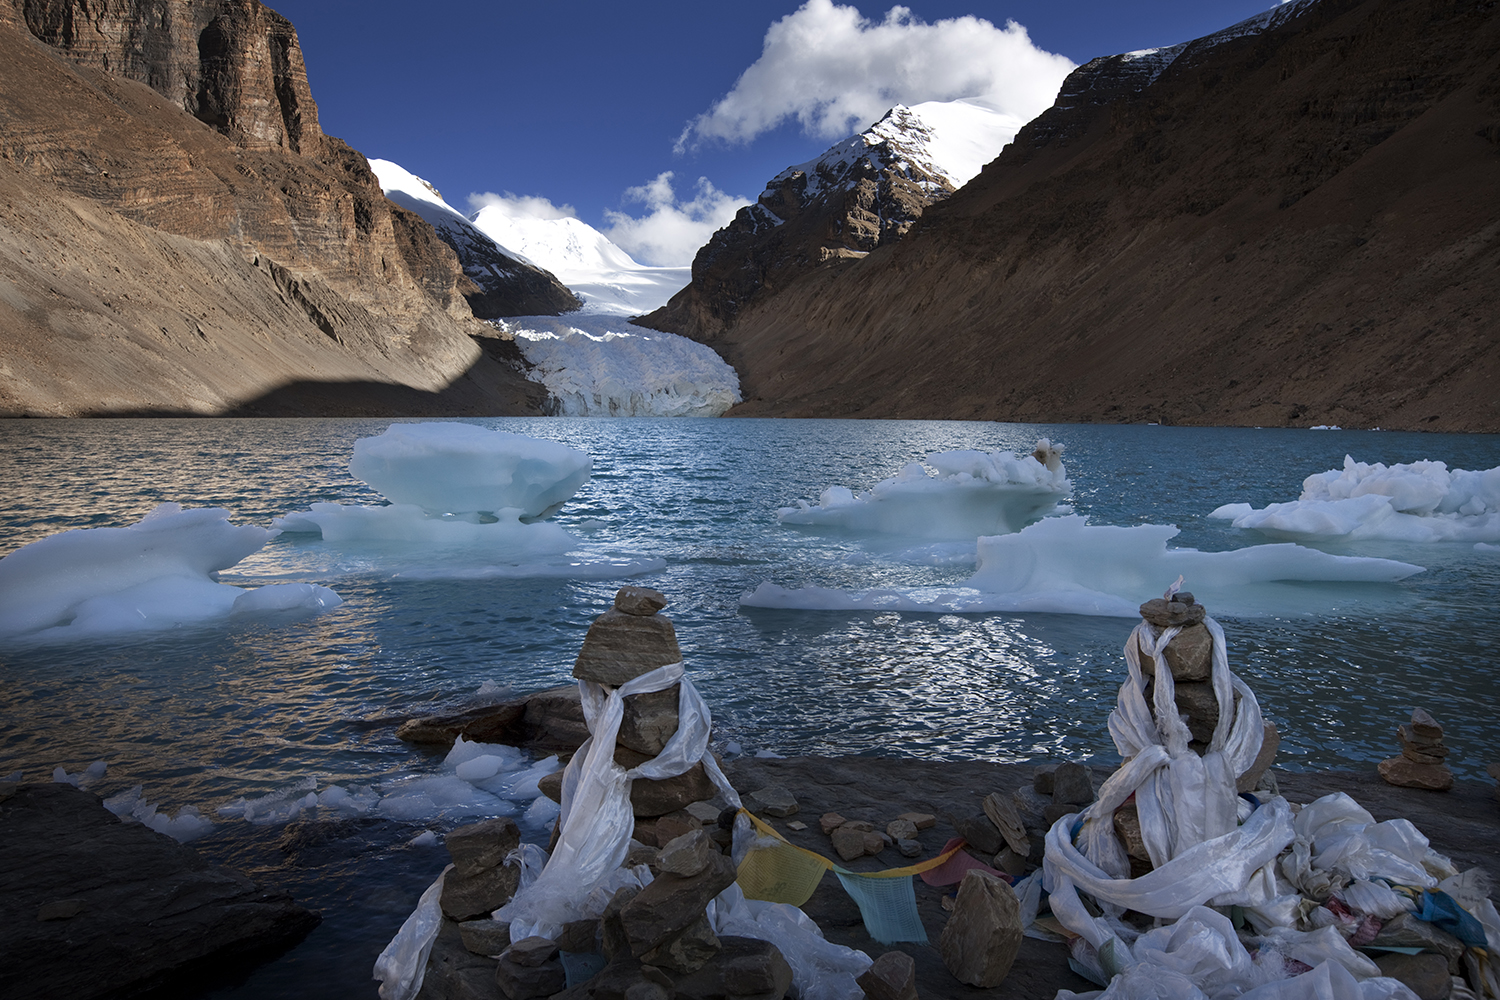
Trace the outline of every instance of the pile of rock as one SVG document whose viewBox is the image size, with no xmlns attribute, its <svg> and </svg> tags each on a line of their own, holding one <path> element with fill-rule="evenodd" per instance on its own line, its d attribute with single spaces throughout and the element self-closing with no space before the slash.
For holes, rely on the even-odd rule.
<svg viewBox="0 0 1500 1000">
<path fill-rule="evenodd" d="M 847 863 L 861 857 L 878 855 L 888 847 L 895 846 L 904 857 L 919 857 L 923 852 L 923 847 L 918 838 L 919 831 L 934 827 L 937 818 L 929 813 L 905 812 L 884 824 L 884 829 L 878 829 L 875 820 L 848 819 L 836 812 L 822 814 L 819 820 L 820 830 L 830 838 L 834 851 Z"/>
<path fill-rule="evenodd" d="M 1450 790 L 1454 782 L 1452 771 L 1444 764 L 1449 749 L 1443 744 L 1443 729 L 1430 714 L 1421 708 L 1415 708 L 1409 723 L 1398 726 L 1397 733 L 1402 755 L 1379 762 L 1378 769 L 1381 776 L 1388 783 L 1398 786 L 1443 791 Z"/>
<path fill-rule="evenodd" d="M 1141 617 L 1159 632 L 1175 625 L 1182 629 L 1163 650 L 1163 656 L 1173 678 L 1176 704 L 1192 736 L 1190 748 L 1200 755 L 1206 752 L 1218 722 L 1221 710 L 1211 684 L 1213 639 L 1204 622 L 1206 610 L 1191 593 L 1180 592 L 1171 599 L 1157 598 L 1140 606 Z M 1146 702 L 1155 711 L 1152 695 L 1155 681 L 1156 663 L 1146 650 L 1137 647 L 1142 669 L 1147 679 Z"/>
</svg>

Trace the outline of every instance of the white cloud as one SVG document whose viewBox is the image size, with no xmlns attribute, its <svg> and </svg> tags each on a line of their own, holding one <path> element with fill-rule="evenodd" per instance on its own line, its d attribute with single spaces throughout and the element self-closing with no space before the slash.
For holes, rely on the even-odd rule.
<svg viewBox="0 0 1500 1000">
<path fill-rule="evenodd" d="M 519 196 L 507 191 L 503 194 L 488 192 L 481 194 L 470 194 L 467 199 L 472 214 L 486 207 L 498 207 L 506 217 L 517 219 L 542 219 L 546 220 L 578 217 L 576 211 L 570 204 L 554 205 L 549 199 L 538 196 Z"/>
<path fill-rule="evenodd" d="M 677 142 L 678 153 L 704 138 L 744 143 L 794 117 L 808 135 L 832 140 L 845 137 L 878 120 L 892 105 L 976 98 L 1024 123 L 1051 106 L 1062 80 L 1075 66 L 1069 59 L 1037 49 L 1022 26 L 1009 20 L 1003 28 L 971 15 L 924 24 L 904 6 L 893 6 L 879 23 L 866 19 L 855 7 L 838 5 L 829 0 L 807 0 L 798 10 L 771 24 L 764 38 L 762 56 L 742 74 L 731 91 L 688 125 Z"/>
<path fill-rule="evenodd" d="M 604 234 L 640 262 L 657 266 L 682 266 L 690 264 L 697 250 L 706 243 L 714 232 L 732 220 L 739 208 L 750 203 L 748 199 L 727 194 L 717 189 L 704 176 L 697 179 L 692 200 L 680 200 L 672 186 L 673 172 L 667 170 L 646 184 L 627 189 L 623 201 L 642 204 L 646 210 L 644 216 L 634 217 L 623 211 L 606 210 Z"/>
</svg>

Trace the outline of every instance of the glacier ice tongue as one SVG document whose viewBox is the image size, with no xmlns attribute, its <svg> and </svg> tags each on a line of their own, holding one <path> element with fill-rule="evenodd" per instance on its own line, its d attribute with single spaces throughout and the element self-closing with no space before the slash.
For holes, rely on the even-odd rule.
<svg viewBox="0 0 1500 1000">
<path fill-rule="evenodd" d="M 1348 585 L 1393 583 L 1423 571 L 1422 567 L 1386 559 L 1332 555 L 1289 543 L 1259 545 L 1220 553 L 1166 547 L 1179 530 L 1171 525 L 1091 526 L 1082 515 L 1045 518 L 1016 533 L 979 538 L 977 572 L 961 586 L 945 588 L 892 588 L 855 592 L 815 587 L 788 589 L 767 582 L 740 598 L 742 606 L 810 610 L 886 610 L 953 613 L 1030 612 L 1136 617 L 1139 605 L 1180 574 L 1187 578 L 1195 595 L 1224 615 L 1307 614 L 1323 606 L 1345 609 L 1360 602 Z"/>
<path fill-rule="evenodd" d="M 1056 508 L 1072 487 L 1051 443 L 1045 439 L 1038 443 L 1039 452 L 1050 457 L 1047 465 L 1032 455 L 1019 456 L 1009 451 L 960 450 L 930 454 L 925 458 L 937 475 L 932 475 L 918 463 L 909 463 L 900 473 L 859 494 L 844 486 L 834 486 L 824 490 L 817 505 L 798 500 L 798 506 L 780 508 L 776 516 L 784 524 L 827 526 L 855 531 L 954 540 L 1014 532 Z"/>
<path fill-rule="evenodd" d="M 554 442 L 462 423 L 435 422 L 393 425 L 380 435 L 356 440 L 349 471 L 395 504 L 415 504 L 432 513 L 494 512 L 515 507 L 525 516 L 538 517 L 570 499 L 590 478 L 593 459 L 579 450 Z"/>
<path fill-rule="evenodd" d="M 1315 474 L 1304 479 L 1302 494 L 1294 501 L 1272 504 L 1258 510 L 1245 503 L 1225 504 L 1208 516 L 1232 521 L 1233 527 L 1256 530 L 1270 537 L 1299 541 L 1316 541 L 1489 542 L 1500 541 L 1500 467 L 1482 471 L 1449 470 L 1444 462 L 1427 460 L 1392 465 L 1359 463 L 1346 455 L 1343 468 Z"/>
<path fill-rule="evenodd" d="M 229 511 L 216 508 L 184 509 L 176 503 L 163 503 L 137 523 L 121 528 L 93 528 L 68 530 L 26 545 L 0 559 L 0 636 L 34 636 L 50 641 L 161 629 L 206 622 L 252 611 L 321 610 L 339 605 L 339 596 L 327 588 L 304 584 L 275 584 L 251 590 L 219 583 L 214 575 L 259 550 L 279 532 L 254 526 L 229 524 Z"/>
</svg>

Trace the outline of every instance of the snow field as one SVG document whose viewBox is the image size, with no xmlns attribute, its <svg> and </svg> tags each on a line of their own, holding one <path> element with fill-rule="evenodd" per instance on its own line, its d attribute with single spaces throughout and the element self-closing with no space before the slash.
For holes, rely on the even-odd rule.
<svg viewBox="0 0 1500 1000">
<path fill-rule="evenodd" d="M 1299 499 L 1256 509 L 1247 503 L 1230 503 L 1217 508 L 1208 516 L 1232 521 L 1233 527 L 1256 530 L 1268 536 L 1296 541 L 1348 541 L 1375 540 L 1426 543 L 1441 542 L 1500 543 L 1500 467 L 1483 471 L 1449 470 L 1444 462 L 1427 460 L 1393 465 L 1359 463 L 1346 455 L 1343 468 L 1308 476 Z"/>
</svg>

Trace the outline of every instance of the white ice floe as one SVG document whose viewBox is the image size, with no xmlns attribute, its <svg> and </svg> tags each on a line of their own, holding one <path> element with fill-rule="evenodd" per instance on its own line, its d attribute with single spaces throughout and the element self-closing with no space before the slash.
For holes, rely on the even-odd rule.
<svg viewBox="0 0 1500 1000">
<path fill-rule="evenodd" d="M 1230 503 L 1217 508 L 1208 516 L 1232 521 L 1234 527 L 1252 529 L 1272 537 L 1300 541 L 1378 540 L 1412 542 L 1500 542 L 1500 467 L 1483 471 L 1449 470 L 1441 460 L 1392 465 L 1359 463 L 1346 455 L 1343 469 L 1315 474 L 1306 478 L 1300 499 L 1256 509 L 1246 503 Z"/>
<path fill-rule="evenodd" d="M 623 416 L 716 417 L 741 400 L 737 373 L 709 347 L 681 336 L 631 325 L 622 318 L 599 314 L 570 314 L 565 317 L 524 317 L 502 321 L 533 368 L 530 377 L 546 386 L 556 402 L 559 416 Z"/>
<path fill-rule="evenodd" d="M 379 436 L 356 441 L 350 472 L 395 502 L 381 507 L 320 502 L 272 521 L 275 528 L 298 534 L 317 534 L 334 547 L 359 551 L 362 568 L 388 567 L 399 575 L 415 578 L 475 578 L 525 576 L 606 578 L 661 569 L 662 560 L 628 554 L 585 558 L 571 556 L 579 539 L 553 523 L 522 518 L 545 517 L 563 505 L 591 476 L 592 458 L 562 444 L 461 423 L 395 424 Z"/>
<path fill-rule="evenodd" d="M 929 454 L 926 460 L 936 474 L 913 462 L 897 474 L 858 494 L 846 487 L 834 486 L 824 490 L 816 506 L 800 500 L 797 506 L 778 509 L 778 519 L 785 524 L 828 526 L 858 531 L 942 539 L 966 539 L 1018 531 L 1027 523 L 1055 509 L 1072 487 L 1059 456 L 1062 449 L 1042 438 L 1034 455 L 1019 456 L 1009 451 L 990 452 L 966 450 Z"/>
<path fill-rule="evenodd" d="M 1386 559 L 1330 555 L 1290 543 L 1260 545 L 1224 552 L 1166 548 L 1179 529 L 1171 525 L 1089 526 L 1082 515 L 1045 518 L 1013 534 L 982 537 L 978 542 L 978 571 L 962 585 L 951 588 L 888 588 L 857 592 L 815 587 L 788 589 L 767 582 L 740 598 L 743 606 L 811 610 L 900 610 L 926 612 L 1034 612 L 1136 617 L 1140 603 L 1182 574 L 1198 599 L 1222 615 L 1299 614 L 1327 605 L 1346 607 L 1359 601 L 1348 585 L 1392 583 L 1423 571 L 1422 567 Z"/>
<path fill-rule="evenodd" d="M 556 816 L 547 806 L 540 806 L 539 780 L 561 768 L 555 755 L 533 763 L 524 751 L 514 747 L 466 741 L 460 736 L 446 757 L 441 773 L 405 776 L 374 785 L 330 784 L 320 789 L 316 778 L 307 777 L 274 792 L 254 797 L 241 797 L 218 808 L 220 816 L 236 817 L 257 825 L 281 825 L 298 819 L 341 818 L 367 816 L 412 822 L 500 816 L 520 816 L 523 821 L 540 826 Z"/>
<path fill-rule="evenodd" d="M 212 831 L 215 824 L 203 816 L 196 806 L 184 806 L 174 818 L 158 810 L 157 805 L 146 801 L 142 794 L 143 786 L 137 785 L 132 788 L 105 799 L 103 806 L 127 823 L 138 822 L 160 833 L 171 837 L 180 842 L 186 842 L 200 837 Z"/>
<path fill-rule="evenodd" d="M 254 526 L 229 524 L 229 511 L 216 508 L 183 509 L 178 503 L 162 503 L 137 523 L 121 528 L 72 529 L 31 543 L 0 559 L 0 636 L 38 637 L 48 641 L 120 633 L 174 628 L 242 615 L 287 612 L 314 613 L 340 605 L 341 598 L 329 588 L 306 584 L 274 584 L 251 590 L 219 583 L 214 576 L 259 550 L 279 532 Z"/>
</svg>

